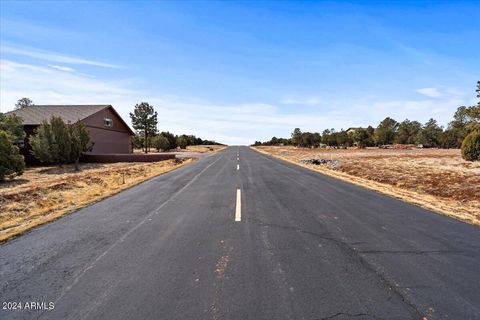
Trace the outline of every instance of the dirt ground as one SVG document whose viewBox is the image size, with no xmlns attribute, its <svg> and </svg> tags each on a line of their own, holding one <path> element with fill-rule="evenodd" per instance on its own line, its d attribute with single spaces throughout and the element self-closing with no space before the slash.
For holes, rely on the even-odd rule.
<svg viewBox="0 0 480 320">
<path fill-rule="evenodd" d="M 470 223 L 480 225 L 480 162 L 467 162 L 461 158 L 460 149 L 415 149 L 407 150 L 370 148 L 366 149 L 312 149 L 288 147 L 255 147 L 260 151 L 336 177 L 395 197 L 462 220 Z M 300 164 L 299 160 L 317 158 L 340 161 L 338 169 L 334 170 L 325 165 Z"/>
<path fill-rule="evenodd" d="M 0 242 L 22 233 L 36 226 L 58 218 L 68 213 L 112 195 L 157 175 L 170 171 L 193 161 L 192 159 L 181 159 L 147 163 L 82 164 L 80 172 L 75 172 L 72 165 L 60 166 L 43 166 L 27 168 L 23 175 L 15 179 L 0 183 Z"/>
</svg>

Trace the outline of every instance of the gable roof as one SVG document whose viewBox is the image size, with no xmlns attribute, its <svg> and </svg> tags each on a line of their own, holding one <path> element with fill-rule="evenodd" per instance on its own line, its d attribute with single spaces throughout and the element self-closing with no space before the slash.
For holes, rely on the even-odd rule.
<svg viewBox="0 0 480 320">
<path fill-rule="evenodd" d="M 14 114 L 22 118 L 24 125 L 38 125 L 45 121 L 49 121 L 52 116 L 61 117 L 64 121 L 73 123 L 79 120 L 82 120 L 95 113 L 106 108 L 110 107 L 110 105 L 34 105 L 9 112 L 6 114 Z"/>
<path fill-rule="evenodd" d="M 8 112 L 5 114 L 14 114 L 22 118 L 23 125 L 39 125 L 44 121 L 49 121 L 53 115 L 61 118 L 68 123 L 72 123 L 83 120 L 96 113 L 104 109 L 109 108 L 118 116 L 128 129 L 133 136 L 134 132 L 130 128 L 111 105 L 35 105 L 33 106 L 25 107 L 20 109 Z"/>
</svg>

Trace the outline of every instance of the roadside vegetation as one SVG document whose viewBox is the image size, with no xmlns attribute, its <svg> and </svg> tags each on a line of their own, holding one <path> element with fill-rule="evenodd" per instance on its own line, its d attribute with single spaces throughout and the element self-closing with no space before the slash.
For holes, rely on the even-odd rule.
<svg viewBox="0 0 480 320">
<path fill-rule="evenodd" d="M 13 179 L 13 178 L 22 174 L 25 167 L 24 159 L 20 152 L 19 145 L 23 144 L 24 134 L 21 119 L 15 116 L 7 116 L 0 113 L 0 182 L 7 178 Z"/>
<path fill-rule="evenodd" d="M 256 141 L 252 146 L 285 146 L 289 145 L 297 147 L 316 148 L 343 148 L 354 147 L 363 148 L 376 146 L 390 149 L 394 145 L 401 145 L 409 147 L 438 148 L 461 148 L 466 150 L 462 154 L 466 160 L 473 161 L 478 160 L 479 149 L 478 138 L 480 130 L 480 101 L 474 106 L 462 106 L 457 109 L 446 129 L 438 125 L 437 121 L 432 118 L 423 124 L 419 122 L 406 119 L 400 123 L 390 117 L 385 118 L 376 127 L 368 126 L 364 128 L 350 128 L 346 130 L 324 129 L 322 133 L 314 132 L 302 132 L 300 128 L 295 128 L 290 138 L 279 138 L 275 137 L 265 142 Z M 477 97 L 480 98 L 480 81 L 477 81 Z"/>
<path fill-rule="evenodd" d="M 273 137 L 271 140 L 263 142 L 257 141 L 252 146 L 284 146 L 289 145 L 297 147 L 316 148 L 322 147 L 337 148 L 343 148 L 354 147 L 363 148 L 376 146 L 385 148 L 390 147 L 396 144 L 414 147 L 420 146 L 426 148 L 460 148 L 463 142 L 468 135 L 480 129 L 480 106 L 465 107 L 463 106 L 458 108 L 453 119 L 445 130 L 439 125 L 436 120 L 431 119 L 423 125 L 417 121 L 406 120 L 399 122 L 389 117 L 386 118 L 378 124 L 376 128 L 369 126 L 366 128 L 352 128 L 348 131 L 343 129 L 339 131 L 333 129 L 325 129 L 321 134 L 317 132 L 302 132 L 298 127 L 293 131 L 290 138 L 281 138 Z"/>
<path fill-rule="evenodd" d="M 63 164 L 74 163 L 76 171 L 80 170 L 79 162 L 81 157 L 93 147 L 93 143 L 90 140 L 89 133 L 83 123 L 79 122 L 72 124 L 67 124 L 59 117 L 53 116 L 50 120 L 43 123 L 36 129 L 36 134 L 30 138 L 29 142 L 32 148 L 32 154 L 43 163 L 48 164 Z"/>
<path fill-rule="evenodd" d="M 7 132 L 0 130 L 0 181 L 3 181 L 6 177 L 11 178 L 22 174 L 25 166 L 24 159 L 19 153 L 18 147 L 13 144 L 11 138 Z"/>
<path fill-rule="evenodd" d="M 22 120 L 21 118 L 14 115 L 6 115 L 0 112 L 0 183 L 7 178 L 12 179 L 23 174 L 25 167 L 25 161 L 23 155 L 21 155 L 20 150 L 24 145 L 25 133 L 23 129 Z M 28 98 L 20 98 L 15 105 L 15 109 L 19 109 L 33 105 L 33 101 Z"/>
<path fill-rule="evenodd" d="M 147 152 L 151 152 L 152 149 L 158 151 L 156 152 L 167 151 L 177 149 L 186 149 L 191 146 L 224 146 L 224 145 L 215 141 L 209 140 L 204 140 L 194 135 L 176 135 L 170 132 L 166 131 L 155 133 L 148 139 L 148 144 L 145 148 L 145 141 L 141 133 L 137 133 L 133 138 L 133 143 L 134 149 L 143 151 L 144 153 L 147 148 Z"/>
<path fill-rule="evenodd" d="M 480 161 L 480 130 L 476 130 L 467 135 L 462 144 L 462 148 L 461 149 L 462 153 L 462 157 L 466 160 L 471 161 Z"/>
</svg>

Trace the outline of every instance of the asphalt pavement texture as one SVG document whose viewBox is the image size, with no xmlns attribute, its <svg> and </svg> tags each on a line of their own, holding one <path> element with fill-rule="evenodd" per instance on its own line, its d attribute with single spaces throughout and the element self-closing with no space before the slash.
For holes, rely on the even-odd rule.
<svg viewBox="0 0 480 320">
<path fill-rule="evenodd" d="M 245 147 L 233 146 L 160 176 L 38 228 L 0 245 L 0 319 L 284 319 L 480 319 L 480 228 L 274 158 Z M 23 309 L 10 310 L 14 303 L 21 304 Z M 241 208 L 237 203 L 237 192 L 241 201 Z"/>
</svg>

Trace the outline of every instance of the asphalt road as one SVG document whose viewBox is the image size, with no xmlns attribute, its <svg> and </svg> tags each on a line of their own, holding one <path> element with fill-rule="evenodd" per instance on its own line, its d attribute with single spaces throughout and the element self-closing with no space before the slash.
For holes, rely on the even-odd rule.
<svg viewBox="0 0 480 320">
<path fill-rule="evenodd" d="M 30 232 L 0 246 L 1 319 L 355 319 L 480 319 L 480 228 L 476 227 L 258 153 L 246 147 L 230 147 L 222 151 L 203 158 L 193 164 L 158 177 Z M 5 302 L 32 302 L 38 302 L 41 308 L 55 306 L 50 310 L 4 310 Z"/>
</svg>

